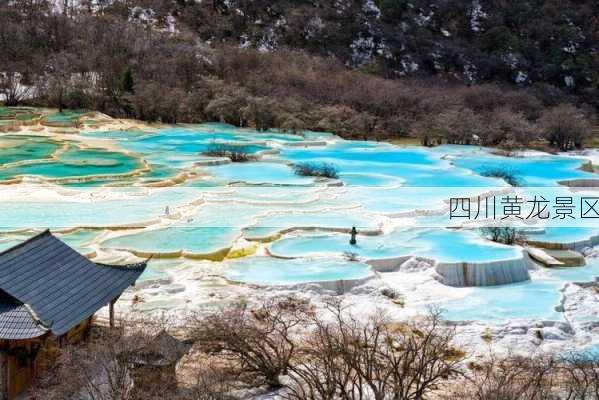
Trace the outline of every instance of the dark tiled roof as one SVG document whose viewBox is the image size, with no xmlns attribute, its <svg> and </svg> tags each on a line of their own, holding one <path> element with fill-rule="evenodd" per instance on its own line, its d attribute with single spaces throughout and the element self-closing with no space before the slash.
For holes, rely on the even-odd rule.
<svg viewBox="0 0 599 400">
<path fill-rule="evenodd" d="M 12 340 L 34 338 L 44 335 L 49 330 L 36 320 L 28 307 L 22 303 L 15 300 L 4 300 L 0 302 L 0 338 Z"/>
<path fill-rule="evenodd" d="M 48 230 L 12 248 L 0 253 L 0 288 L 20 302 L 28 305 L 39 320 L 46 324 L 55 335 L 62 335 L 117 297 L 129 286 L 134 284 L 145 268 L 145 263 L 132 266 L 119 267 L 93 263 L 86 258 L 52 235 Z"/>
</svg>

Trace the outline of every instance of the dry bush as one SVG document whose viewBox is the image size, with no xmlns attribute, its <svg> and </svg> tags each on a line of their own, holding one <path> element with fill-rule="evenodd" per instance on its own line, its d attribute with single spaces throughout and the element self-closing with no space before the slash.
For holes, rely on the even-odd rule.
<svg viewBox="0 0 599 400">
<path fill-rule="evenodd" d="M 514 187 L 521 186 L 521 181 L 519 177 L 519 173 L 517 171 L 507 168 L 496 167 L 498 168 L 487 168 L 481 171 L 480 174 L 481 176 L 488 177 L 498 178 L 503 180 L 510 185 Z"/>
<path fill-rule="evenodd" d="M 231 394 L 239 387 L 238 370 L 230 366 L 218 359 L 213 357 L 207 357 L 196 354 L 192 361 L 194 363 L 193 370 L 193 380 L 186 390 L 182 390 L 182 400 L 232 400 L 237 398 Z"/>
<path fill-rule="evenodd" d="M 470 364 L 470 370 L 465 375 L 465 379 L 448 387 L 449 389 L 443 397 L 444 399 L 455 400 L 469 399 L 476 400 L 542 400 L 557 399 L 553 393 L 554 383 L 556 378 L 553 359 L 549 357 L 538 356 L 529 358 L 512 356 L 505 356 L 501 357 L 491 353 L 481 364 Z"/>
<path fill-rule="evenodd" d="M 380 311 L 370 316 L 355 316 L 346 310 L 339 301 L 330 301 L 329 306 L 329 315 L 313 319 L 314 329 L 307 337 L 293 362 L 289 376 L 291 382 L 286 399 L 382 399 L 413 400 L 425 398 L 443 382 L 458 372 L 458 365 L 464 356 L 452 346 L 454 330 L 442 324 L 438 312 L 432 312 L 424 319 L 394 326 Z"/>
<path fill-rule="evenodd" d="M 246 146 L 221 143 L 211 143 L 207 148 L 202 154 L 206 156 L 217 157 L 224 157 L 228 158 L 233 162 L 247 162 L 251 161 L 256 160 L 256 156 L 249 152 Z"/>
<path fill-rule="evenodd" d="M 505 244 L 511 245 L 526 239 L 525 235 L 517 229 L 513 227 L 503 226 L 490 226 L 481 228 L 483 235 L 492 241 Z"/>
<path fill-rule="evenodd" d="M 559 367 L 561 393 L 563 393 L 563 398 L 567 400 L 599 400 L 599 360 L 597 352 L 593 354 L 587 355 L 576 354 L 568 355 L 560 360 Z"/>
<path fill-rule="evenodd" d="M 510 354 L 499 356 L 491 352 L 482 363 L 469 363 L 469 371 L 464 374 L 462 379 L 449 386 L 447 391 L 443 394 L 442 399 L 449 400 L 460 400 L 465 399 L 484 400 L 599 400 L 599 361 L 595 355 L 574 354 L 563 357 L 555 357 L 547 355 L 515 356 Z"/>
<path fill-rule="evenodd" d="M 591 134 L 591 127 L 587 118 L 580 110 L 573 106 L 568 104 L 562 104 L 544 111 L 540 119 L 540 125 L 546 140 L 553 146 L 563 151 L 569 150 L 582 147 L 585 141 Z"/>
<path fill-rule="evenodd" d="M 325 162 L 301 162 L 293 165 L 294 173 L 300 176 L 305 176 L 320 177 L 336 179 L 339 175 L 338 168 L 333 164 Z"/>
<path fill-rule="evenodd" d="M 123 321 L 120 329 L 95 328 L 90 341 L 62 348 L 55 366 L 41 377 L 31 392 L 34 397 L 52 400 L 71 398 L 76 399 L 107 400 L 125 400 L 175 398 L 176 394 L 172 386 L 162 381 L 143 380 L 134 382 L 129 357 L 135 357 L 138 351 L 151 343 L 152 339 L 164 328 L 164 321 L 142 319 Z"/>
<path fill-rule="evenodd" d="M 487 124 L 482 117 L 471 110 L 466 108 L 453 108 L 447 110 L 436 116 L 433 120 L 433 124 L 432 129 L 434 133 L 443 138 L 445 142 L 453 144 L 471 144 L 476 143 L 485 135 Z"/>
<path fill-rule="evenodd" d="M 239 304 L 227 309 L 207 316 L 195 315 L 190 320 L 191 334 L 197 345 L 207 354 L 216 355 L 240 368 L 240 379 L 258 384 L 262 382 L 273 387 L 281 387 L 279 377 L 286 374 L 297 348 L 294 336 L 305 327 L 311 313 L 310 305 L 305 301 L 292 296 L 279 299 L 266 300 L 258 309 L 250 309 L 247 304 Z"/>
</svg>

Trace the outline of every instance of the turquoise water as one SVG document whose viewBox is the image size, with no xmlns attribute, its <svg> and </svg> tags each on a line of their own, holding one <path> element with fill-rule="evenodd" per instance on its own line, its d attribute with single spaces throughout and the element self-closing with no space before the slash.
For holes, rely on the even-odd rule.
<svg viewBox="0 0 599 400">
<path fill-rule="evenodd" d="M 53 161 L 23 165 L 0 169 L 0 180 L 5 179 L 9 179 L 17 176 L 28 175 L 39 176 L 49 178 L 65 178 L 69 177 L 80 178 L 95 175 L 108 175 L 123 174 L 131 172 L 141 167 L 139 160 L 134 157 L 121 153 L 95 149 L 80 149 L 71 146 L 66 152 L 60 154 L 57 161 Z"/>
<path fill-rule="evenodd" d="M 81 253 L 86 253 L 92 250 L 87 246 L 99 235 L 99 231 L 87 230 L 78 230 L 71 233 L 65 234 L 56 233 L 54 234 Z M 32 232 L 20 233 L 16 233 L 0 234 L 0 252 L 21 243 L 39 232 Z"/>
<path fill-rule="evenodd" d="M 181 261 L 177 260 L 166 260 L 154 259 L 150 262 L 149 262 L 146 268 L 140 277 L 139 276 L 138 282 L 149 281 L 147 280 L 168 279 L 171 275 L 171 271 L 181 265 Z"/>
<path fill-rule="evenodd" d="M 317 148 L 285 149 L 282 153 L 283 158 L 295 161 L 323 161 L 334 162 L 338 161 L 367 162 L 382 164 L 432 165 L 436 164 L 436 160 L 428 154 L 425 150 L 419 149 L 408 149 L 396 148 L 383 144 L 378 146 L 374 143 L 356 141 L 354 142 L 347 142 L 322 148 Z"/>
<path fill-rule="evenodd" d="M 508 246 L 504 246 L 481 240 L 479 236 L 471 232 L 451 231 L 444 230 L 434 231 L 426 231 L 409 229 L 382 236 L 358 236 L 357 245 L 349 245 L 349 234 L 329 234 L 323 233 L 289 237 L 273 243 L 270 249 L 273 254 L 288 257 L 297 257 L 314 255 L 326 253 L 341 255 L 345 253 L 352 253 L 368 259 L 397 257 L 408 255 L 417 255 L 434 259 L 444 262 L 477 262 L 521 258 L 521 250 Z"/>
<path fill-rule="evenodd" d="M 521 250 L 514 247 L 502 245 L 487 241 L 481 240 L 479 236 L 473 232 L 449 230 L 437 230 L 433 231 L 427 231 L 419 234 L 413 243 L 419 244 L 425 249 L 417 251 L 416 255 L 432 258 L 438 261 L 445 262 L 478 262 L 514 259 L 521 257 Z"/>
<path fill-rule="evenodd" d="M 234 163 L 218 166 L 206 168 L 210 173 L 219 178 L 234 182 L 242 182 L 254 184 L 274 184 L 297 185 L 310 185 L 315 181 L 311 178 L 307 177 L 302 177 L 295 175 L 293 169 L 284 164 L 276 163 L 254 162 L 246 163 Z"/>
<path fill-rule="evenodd" d="M 117 249 L 134 250 L 152 253 L 165 253 L 183 251 L 190 253 L 210 253 L 228 247 L 235 237 L 238 231 L 232 228 L 226 227 L 174 227 L 154 230 L 149 230 L 138 233 L 126 235 L 110 239 L 102 243 L 102 247 Z"/>
<path fill-rule="evenodd" d="M 477 173 L 481 173 L 487 170 L 495 169 L 510 170 L 521 182 L 521 186 L 555 186 L 557 181 L 569 179 L 586 178 L 596 177 L 596 175 L 578 170 L 584 161 L 575 159 L 556 156 L 530 157 L 520 158 L 516 158 L 489 155 L 478 157 L 470 157 L 456 158 L 454 162 L 456 166 L 469 169 Z"/>
<path fill-rule="evenodd" d="M 274 233 L 291 228 L 322 228 L 349 229 L 353 226 L 359 229 L 376 230 L 379 226 L 378 222 L 369 215 L 361 213 L 351 213 L 335 211 L 334 212 L 292 213 L 288 213 L 277 215 L 267 216 L 259 219 L 258 223 L 249 228 L 261 228 L 265 232 Z"/>
<path fill-rule="evenodd" d="M 366 278 L 372 274 L 370 268 L 365 264 L 355 262 L 320 259 L 313 262 L 306 262 L 302 260 L 283 260 L 267 257 L 251 257 L 227 262 L 224 273 L 228 279 L 250 283 L 272 285 L 284 285 L 322 281 L 328 281 Z"/>
<path fill-rule="evenodd" d="M 3 201 L 0 197 L 0 207 L 4 210 L 11 210 L 0 213 L 0 228 L 7 230 L 14 230 L 25 227 L 32 228 L 64 228 L 82 226 L 100 227 L 130 225 L 145 221 L 150 221 L 164 216 L 166 205 L 174 211 L 176 206 L 186 204 L 197 199 L 198 194 L 182 188 L 173 188 L 168 191 L 157 191 L 147 195 L 130 193 L 129 198 L 114 200 L 105 200 L 99 199 L 91 202 L 65 201 Z M 126 196 L 127 190 L 114 188 L 116 192 L 121 191 Z"/>
<path fill-rule="evenodd" d="M 134 139 L 152 134 L 147 132 L 134 130 L 116 130 L 114 131 L 95 131 L 85 132 L 81 133 L 82 136 L 95 138 L 106 139 L 114 139 L 125 140 Z"/>
<path fill-rule="evenodd" d="M 151 132 L 135 131 L 86 132 L 82 137 L 108 140 L 123 151 L 80 148 L 76 141 L 54 142 L 45 137 L 0 135 L 0 165 L 18 161 L 38 161 L 47 158 L 66 143 L 70 147 L 57 160 L 0 169 L 0 180 L 25 175 L 55 178 L 126 174 L 141 167 L 143 160 L 150 165 L 151 171 L 132 177 L 117 177 L 108 182 L 86 182 L 82 184 L 65 184 L 67 193 L 47 201 L 26 198 L 8 201 L 0 196 L 0 225 L 5 229 L 128 226 L 149 223 L 151 227 L 124 233 L 100 244 L 104 249 L 124 249 L 151 252 L 175 252 L 206 253 L 230 246 L 241 234 L 247 238 L 270 235 L 296 227 L 317 229 L 296 231 L 269 245 L 271 253 L 296 259 L 282 260 L 266 257 L 254 257 L 228 262 L 223 267 L 230 278 L 249 282 L 285 284 L 301 282 L 344 279 L 368 276 L 372 272 L 364 264 L 342 261 L 344 253 L 354 253 L 364 259 L 417 255 L 445 262 L 480 262 L 521 257 L 519 248 L 498 245 L 482 240 L 476 232 L 443 229 L 447 224 L 447 215 L 432 217 L 414 217 L 413 211 L 438 210 L 451 197 L 475 196 L 490 187 L 505 188 L 506 184 L 500 179 L 480 176 L 487 169 L 502 167 L 514 171 L 523 184 L 550 187 L 560 180 L 595 176 L 578 170 L 583 160 L 558 156 L 532 156 L 524 158 L 509 158 L 492 155 L 489 149 L 470 146 L 411 147 L 403 148 L 384 143 L 341 140 L 330 134 L 311 132 L 295 135 L 277 131 L 258 132 L 217 123 L 175 126 Z M 583 279 L 593 273 L 591 269 L 551 270 L 543 277 L 525 283 L 496 288 L 464 289 L 468 299 L 445 304 L 452 319 L 494 319 L 526 317 L 559 318 L 552 309 L 559 299 L 558 289 L 569 279 Z M 200 161 L 213 160 L 200 154 L 215 142 L 242 145 L 251 153 L 274 149 L 281 153 L 265 155 L 260 161 L 212 166 L 197 165 Z M 342 186 L 329 187 L 325 182 L 296 175 L 290 164 L 304 161 L 329 162 L 337 166 Z M 598 230 L 593 227 L 568 228 L 551 226 L 530 238 L 559 242 L 585 239 Z M 80 230 L 60 237 L 83 252 L 89 250 L 99 231 Z M 147 190 L 140 186 L 173 177 L 184 172 L 198 176 L 178 186 Z M 360 230 L 395 230 L 380 236 L 359 236 L 357 246 L 349 245 L 349 235 L 325 230 L 349 229 L 353 226 Z M 21 236 L 0 237 L 0 249 L 20 241 Z M 73 122 L 80 114 L 72 113 L 50 118 L 58 122 Z M 171 264 L 165 263 L 152 270 L 152 276 L 162 276 Z M 305 146 L 304 140 L 328 140 L 327 145 Z M 400 212 L 413 218 L 397 219 Z M 185 206 L 185 214 L 179 215 L 179 206 Z M 170 211 L 169 219 L 165 218 L 167 205 Z"/>
<path fill-rule="evenodd" d="M 100 235 L 101 231 L 95 230 L 89 230 L 81 229 L 70 233 L 57 235 L 59 238 L 64 241 L 70 246 L 73 247 L 79 251 L 85 253 L 91 251 L 90 244 Z"/>
<path fill-rule="evenodd" d="M 396 257 L 404 255 L 408 255 L 420 248 L 408 242 L 398 242 L 390 241 L 388 237 L 368 236 L 359 236 L 357 245 L 349 245 L 350 234 L 329 234 L 321 232 L 314 234 L 306 234 L 299 236 L 293 236 L 279 240 L 272 244 L 270 248 L 271 253 L 278 256 L 293 257 L 312 256 L 322 254 L 342 255 L 346 253 L 352 253 L 367 259 Z M 407 241 L 411 234 L 405 233 L 405 238 Z"/>
<path fill-rule="evenodd" d="M 445 309 L 444 316 L 452 320 L 479 320 L 498 323 L 513 319 L 525 318 L 549 320 L 563 320 L 563 314 L 554 310 L 561 298 L 560 290 L 566 282 L 582 282 L 591 281 L 599 276 L 599 259 L 591 259 L 586 267 L 560 268 L 545 269 L 542 276 L 534 275 L 530 281 L 508 285 L 464 289 L 459 287 L 454 290 L 468 292 L 465 298 L 439 304 Z"/>
<path fill-rule="evenodd" d="M 46 159 L 51 157 L 52 154 L 61 146 L 56 142 L 45 139 L 32 137 L 2 137 L 0 143 L 5 145 L 0 147 L 0 167 L 5 164 L 24 161 Z"/>
<path fill-rule="evenodd" d="M 56 123 L 56 122 L 63 123 L 73 123 L 77 121 L 81 116 L 85 114 L 85 112 L 73 110 L 66 110 L 60 113 L 55 113 L 44 117 L 44 120 L 49 122 Z"/>
<path fill-rule="evenodd" d="M 392 187 L 401 185 L 404 182 L 401 178 L 384 175 L 372 174 L 350 173 L 342 173 L 339 178 L 348 186 L 352 186 L 383 187 Z"/>
</svg>

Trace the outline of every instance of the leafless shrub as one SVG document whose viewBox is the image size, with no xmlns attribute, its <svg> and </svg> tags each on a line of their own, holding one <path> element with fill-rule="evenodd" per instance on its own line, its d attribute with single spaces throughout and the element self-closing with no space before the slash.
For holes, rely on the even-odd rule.
<svg viewBox="0 0 599 400">
<path fill-rule="evenodd" d="M 193 359 L 196 365 L 194 372 L 195 378 L 193 383 L 188 389 L 183 397 L 186 400 L 232 400 L 237 398 L 231 394 L 237 387 L 238 375 L 237 370 L 212 357 L 205 357 L 199 360 L 197 357 Z"/>
<path fill-rule="evenodd" d="M 379 312 L 371 316 L 357 318 L 346 310 L 339 301 L 332 301 L 329 305 L 330 315 L 326 318 L 314 318 L 315 329 L 305 342 L 291 368 L 290 378 L 292 382 L 287 399 L 362 399 L 371 398 L 379 400 L 391 398 L 401 400 L 423 399 L 441 383 L 449 377 L 457 373 L 457 367 L 464 355 L 452 346 L 454 331 L 442 324 L 438 312 L 433 312 L 421 321 L 394 325 Z"/>
<path fill-rule="evenodd" d="M 462 399 L 483 400 L 540 400 L 561 399 L 559 386 L 560 378 L 558 372 L 558 365 L 553 357 L 542 355 L 534 355 L 527 357 L 510 355 L 498 356 L 492 352 L 480 363 L 473 362 L 469 363 L 467 372 L 463 375 L 463 379 L 450 386 L 448 391 L 442 397 L 443 399 L 454 400 Z"/>
<path fill-rule="evenodd" d="M 547 141 L 553 146 L 565 151 L 582 147 L 584 142 L 591 134 L 591 127 L 587 118 L 581 110 L 569 104 L 561 104 L 543 112 L 540 118 L 540 125 Z"/>
<path fill-rule="evenodd" d="M 560 368 L 563 398 L 569 400 L 595 400 L 599 399 L 599 360 L 597 353 L 588 355 L 574 354 L 563 357 L 560 363 Z"/>
<path fill-rule="evenodd" d="M 6 105 L 9 106 L 15 106 L 28 98 L 34 94 L 34 91 L 32 87 L 25 84 L 23 77 L 20 73 L 14 72 L 0 72 L 0 97 L 3 97 Z"/>
<path fill-rule="evenodd" d="M 338 178 L 338 168 L 333 164 L 324 162 L 320 163 L 314 162 L 301 162 L 303 163 L 294 164 L 293 168 L 296 174 L 300 176 L 327 177 L 325 178 Z"/>
<path fill-rule="evenodd" d="M 209 354 L 218 355 L 223 359 L 239 366 L 241 373 L 240 377 L 257 383 L 262 382 L 274 387 L 281 387 L 279 376 L 287 374 L 291 360 L 297 349 L 293 334 L 305 327 L 311 312 L 307 302 L 296 297 L 287 297 L 282 299 L 265 301 L 263 305 L 256 309 L 251 309 L 245 304 L 239 304 L 229 309 L 212 314 L 205 317 L 199 316 L 192 317 L 192 335 L 202 350 Z"/>
<path fill-rule="evenodd" d="M 481 229 L 484 236 L 491 240 L 495 242 L 511 245 L 525 238 L 522 232 L 517 229 L 513 227 L 503 226 L 489 226 Z"/>
<path fill-rule="evenodd" d="M 479 174 L 483 176 L 488 177 L 498 178 L 503 180 L 510 185 L 514 187 L 521 186 L 521 182 L 518 176 L 516 171 L 508 169 L 502 168 L 487 168 Z"/>
<path fill-rule="evenodd" d="M 173 394 L 173 387 L 165 384 L 161 381 L 153 381 L 149 380 L 141 381 L 133 379 L 131 365 L 124 355 L 133 356 L 141 349 L 149 344 L 155 336 L 158 326 L 147 321 L 141 324 L 137 321 L 127 321 L 122 324 L 122 329 L 115 329 L 95 328 L 91 341 L 67 346 L 61 349 L 56 364 L 42 376 L 37 385 L 32 390 L 33 395 L 42 398 L 51 400 L 68 399 L 115 400 L 158 399 Z"/>
<path fill-rule="evenodd" d="M 240 145 L 236 145 L 220 143 L 211 143 L 208 147 L 202 154 L 206 156 L 219 157 L 224 157 L 228 158 L 233 162 L 246 162 L 251 161 L 257 158 L 248 151 L 247 147 Z"/>
</svg>

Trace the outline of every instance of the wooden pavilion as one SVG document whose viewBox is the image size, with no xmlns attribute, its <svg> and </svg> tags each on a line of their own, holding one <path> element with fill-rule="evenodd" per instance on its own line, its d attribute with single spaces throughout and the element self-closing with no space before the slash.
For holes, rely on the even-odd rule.
<svg viewBox="0 0 599 400">
<path fill-rule="evenodd" d="M 51 367 L 52 349 L 87 338 L 95 312 L 109 304 L 111 325 L 114 320 L 114 304 L 126 288 L 134 284 L 146 267 L 146 262 L 133 265 L 117 266 L 94 263 L 83 256 L 54 236 L 47 230 L 19 244 L 0 253 L 0 400 L 12 400 L 25 391 L 35 377 L 40 368 Z"/>
</svg>

